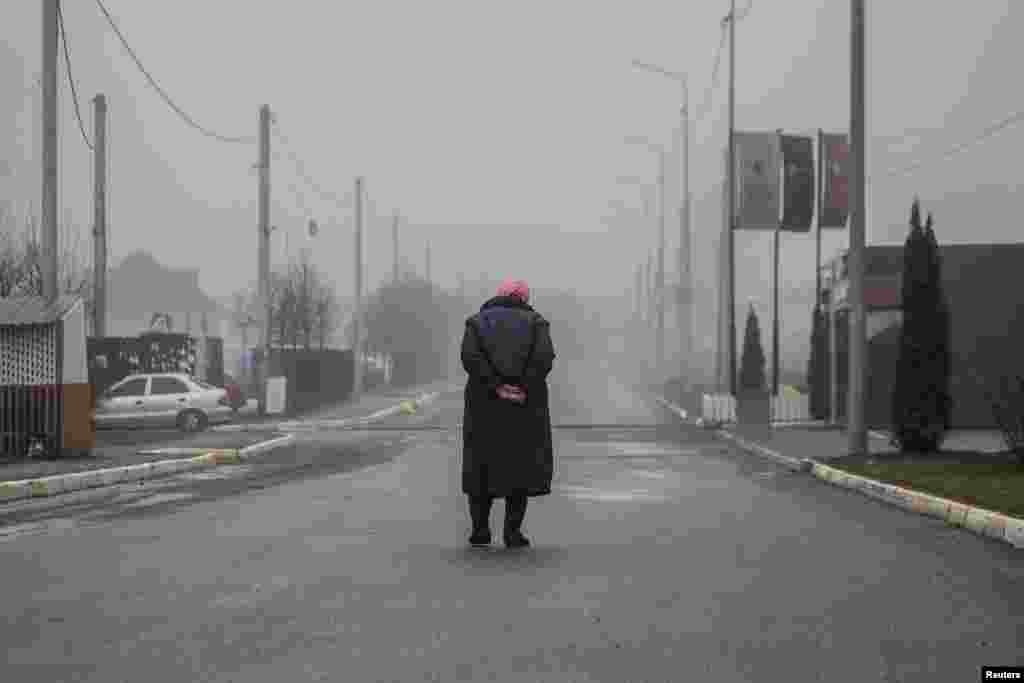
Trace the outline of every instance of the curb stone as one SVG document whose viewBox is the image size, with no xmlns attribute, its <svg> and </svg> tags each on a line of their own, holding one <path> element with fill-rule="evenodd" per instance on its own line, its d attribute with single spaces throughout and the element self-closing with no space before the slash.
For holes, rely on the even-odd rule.
<svg viewBox="0 0 1024 683">
<path fill-rule="evenodd" d="M 805 472 L 811 472 L 814 465 L 813 460 L 795 458 L 787 456 L 748 440 L 744 439 L 733 433 L 725 430 L 717 430 L 713 433 L 718 437 L 731 441 L 745 450 L 774 461 L 796 471 Z"/>
<path fill-rule="evenodd" d="M 951 526 L 964 528 L 979 535 L 1005 542 L 1018 549 L 1024 549 L 1024 520 L 981 508 L 965 504 L 853 474 L 810 459 L 798 459 L 783 455 L 721 430 L 717 433 L 749 452 L 761 455 L 796 468 L 832 485 L 852 490 L 869 497 L 913 513 L 942 520 Z"/>
<path fill-rule="evenodd" d="M 236 464 L 246 459 L 286 446 L 294 441 L 294 435 L 289 434 L 238 449 L 175 449 L 179 454 L 186 455 L 185 451 L 198 453 L 191 458 L 170 459 L 147 463 L 43 477 L 35 479 L 0 482 L 0 504 L 33 498 L 50 497 L 81 490 L 111 486 L 121 483 L 133 482 L 176 474 L 191 470 L 227 464 Z"/>
<path fill-rule="evenodd" d="M 817 478 L 834 485 L 857 491 L 867 496 L 890 504 L 908 511 L 942 520 L 952 526 L 961 527 L 983 536 L 1005 542 L 1018 549 L 1024 549 L 1024 520 L 982 508 L 973 506 L 852 474 L 821 463 L 814 463 L 812 473 Z"/>
<path fill-rule="evenodd" d="M 904 488 L 846 472 L 811 459 L 801 459 L 787 456 L 745 439 L 725 430 L 716 430 L 715 435 L 733 442 L 748 452 L 765 457 L 793 469 L 808 473 L 826 483 L 856 491 L 866 496 L 914 513 L 942 520 L 951 526 L 963 528 L 976 534 L 1004 542 L 1018 549 L 1024 549 L 1024 520 L 1004 514 Z M 686 414 L 682 409 L 659 397 L 661 403 L 675 412 Z"/>
</svg>

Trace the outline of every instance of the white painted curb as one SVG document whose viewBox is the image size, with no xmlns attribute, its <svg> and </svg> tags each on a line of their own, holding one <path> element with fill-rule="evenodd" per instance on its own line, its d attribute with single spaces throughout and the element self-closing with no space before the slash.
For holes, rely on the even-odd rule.
<svg viewBox="0 0 1024 683">
<path fill-rule="evenodd" d="M 660 396 L 655 395 L 655 400 L 661 404 L 664 407 L 677 415 L 681 420 L 688 420 L 688 414 L 686 410 L 680 407 Z"/>
<path fill-rule="evenodd" d="M 735 443 L 748 452 L 763 456 L 797 470 L 810 473 L 817 478 L 830 484 L 859 492 L 866 496 L 915 513 L 940 519 L 951 525 L 964 528 L 977 534 L 1005 542 L 1018 549 L 1024 549 L 1024 520 L 981 508 L 964 504 L 853 474 L 809 459 L 799 459 L 786 456 L 720 429 L 716 434 Z"/>
<path fill-rule="evenodd" d="M 981 508 L 922 493 L 852 474 L 821 463 L 814 463 L 812 471 L 815 477 L 832 484 L 857 491 L 867 496 L 890 504 L 908 511 L 940 519 L 953 526 L 962 527 L 981 535 L 1008 543 L 1018 549 L 1024 549 L 1024 520 Z"/>
<path fill-rule="evenodd" d="M 164 453 L 173 452 L 183 456 L 195 452 L 195 457 L 163 460 L 154 462 L 52 476 L 34 479 L 0 482 L 0 504 L 32 498 L 52 496 L 92 488 L 111 486 L 121 483 L 137 481 L 176 474 L 189 470 L 241 462 L 243 459 L 265 453 L 292 443 L 295 435 L 286 435 L 238 449 L 167 449 L 148 453 Z"/>
<path fill-rule="evenodd" d="M 733 433 L 723 430 L 716 430 L 715 435 L 735 443 L 743 449 L 779 463 L 791 469 L 803 472 L 810 472 L 814 466 L 814 462 L 808 459 L 800 459 L 787 456 L 745 439 Z"/>
</svg>

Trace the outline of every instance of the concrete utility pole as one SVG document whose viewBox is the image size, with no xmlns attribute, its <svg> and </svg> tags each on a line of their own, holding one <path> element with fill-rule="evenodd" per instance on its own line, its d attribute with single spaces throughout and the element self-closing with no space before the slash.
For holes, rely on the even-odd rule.
<svg viewBox="0 0 1024 683">
<path fill-rule="evenodd" d="M 393 280 L 396 284 L 400 279 L 399 267 L 399 214 L 396 210 L 393 219 L 392 235 L 393 239 Z"/>
<path fill-rule="evenodd" d="M 665 319 L 665 253 L 666 211 L 665 152 L 659 149 L 659 173 L 658 177 L 659 197 L 659 240 L 657 254 L 656 298 L 657 312 L 657 332 L 656 351 L 657 375 L 659 380 L 664 369 L 665 341 L 664 337 Z"/>
<path fill-rule="evenodd" d="M 430 242 L 427 240 L 425 250 L 425 277 L 427 282 L 430 283 L 431 281 L 431 251 Z"/>
<path fill-rule="evenodd" d="M 643 318 L 644 282 L 643 264 L 637 265 L 635 276 L 636 280 L 635 285 L 635 319 L 640 322 Z"/>
<path fill-rule="evenodd" d="M 270 286 L 270 229 L 269 218 L 270 194 L 270 110 L 268 105 L 262 105 L 259 111 L 258 212 L 258 280 L 259 298 L 263 316 L 261 331 L 262 360 L 257 369 L 257 384 L 259 388 L 259 411 L 262 416 L 266 411 L 267 385 L 270 369 L 270 358 L 272 327 L 272 306 Z"/>
<path fill-rule="evenodd" d="M 356 216 L 355 239 L 355 304 L 353 322 L 354 375 L 353 382 L 353 398 L 357 398 L 362 394 L 363 380 L 362 353 L 363 349 L 363 257 L 362 248 L 364 181 L 362 177 L 355 180 L 355 210 Z"/>
<path fill-rule="evenodd" d="M 688 385 L 688 377 L 695 363 L 692 357 L 694 352 L 694 308 L 696 298 L 693 291 L 693 248 L 694 242 L 691 230 L 691 201 L 689 185 L 689 159 L 690 149 L 689 130 L 690 126 L 689 113 L 688 80 L 683 77 L 682 82 L 683 105 L 681 109 L 683 136 L 683 197 L 680 224 L 680 245 L 679 266 L 681 292 L 686 297 L 678 309 L 680 325 L 685 325 L 685 331 L 681 331 L 683 350 L 683 366 L 681 370 L 681 376 Z"/>
<path fill-rule="evenodd" d="M 648 325 L 654 322 L 655 317 L 654 296 L 654 277 L 655 273 L 654 266 L 654 257 L 652 253 L 648 252 L 647 262 L 645 272 L 645 318 Z"/>
<path fill-rule="evenodd" d="M 852 151 L 850 241 L 849 251 L 850 317 L 848 423 L 849 452 L 853 455 L 868 454 L 865 418 L 867 342 L 866 333 L 866 310 L 864 292 L 864 257 L 866 236 L 865 115 L 865 0 L 851 0 L 851 121 L 850 130 Z"/>
<path fill-rule="evenodd" d="M 727 301 L 728 321 L 728 364 L 730 393 L 735 396 L 737 391 L 735 290 L 735 229 L 736 225 L 735 168 L 735 71 L 735 0 L 731 0 L 728 20 L 730 37 L 728 117 L 728 166 L 729 221 L 727 228 L 728 268 L 728 297 Z"/>
<path fill-rule="evenodd" d="M 106 124 L 107 106 L 105 96 L 99 93 L 94 99 L 94 217 L 93 234 L 94 238 L 93 309 L 93 336 L 99 338 L 106 337 L 107 299 L 107 227 L 106 204 Z"/>
<path fill-rule="evenodd" d="M 58 89 L 57 85 L 58 43 L 58 0 L 42 0 L 42 170 L 41 223 L 40 229 L 42 260 L 41 264 L 42 294 L 47 301 L 55 301 L 58 293 L 58 220 L 57 215 L 58 183 Z"/>
</svg>

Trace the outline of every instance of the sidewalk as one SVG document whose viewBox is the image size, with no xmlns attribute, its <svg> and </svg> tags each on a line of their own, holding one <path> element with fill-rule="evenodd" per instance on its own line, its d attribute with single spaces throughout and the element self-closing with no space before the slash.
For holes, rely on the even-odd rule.
<svg viewBox="0 0 1024 683">
<path fill-rule="evenodd" d="M 805 426 L 774 426 L 769 433 L 752 439 L 762 446 L 797 459 L 810 459 L 823 462 L 849 457 L 847 434 L 843 428 L 812 425 Z M 986 431 L 956 431 L 948 434 L 942 446 L 943 451 L 949 453 L 976 451 L 982 454 L 996 455 L 1004 452 L 1005 448 L 998 433 Z M 888 435 L 869 431 L 868 445 L 872 457 L 893 453 L 898 450 L 890 444 Z M 726 425 L 725 430 L 751 440 L 732 425 Z M 934 461 L 938 456 L 921 456 L 924 460 Z"/>
</svg>

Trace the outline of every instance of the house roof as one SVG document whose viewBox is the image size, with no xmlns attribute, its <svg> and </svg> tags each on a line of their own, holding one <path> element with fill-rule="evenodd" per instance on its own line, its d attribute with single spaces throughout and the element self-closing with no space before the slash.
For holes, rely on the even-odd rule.
<svg viewBox="0 0 1024 683">
<path fill-rule="evenodd" d="M 51 303 L 38 296 L 21 296 L 0 298 L 0 326 L 23 326 L 53 323 L 64 318 L 80 300 L 79 295 L 63 294 Z"/>
</svg>

